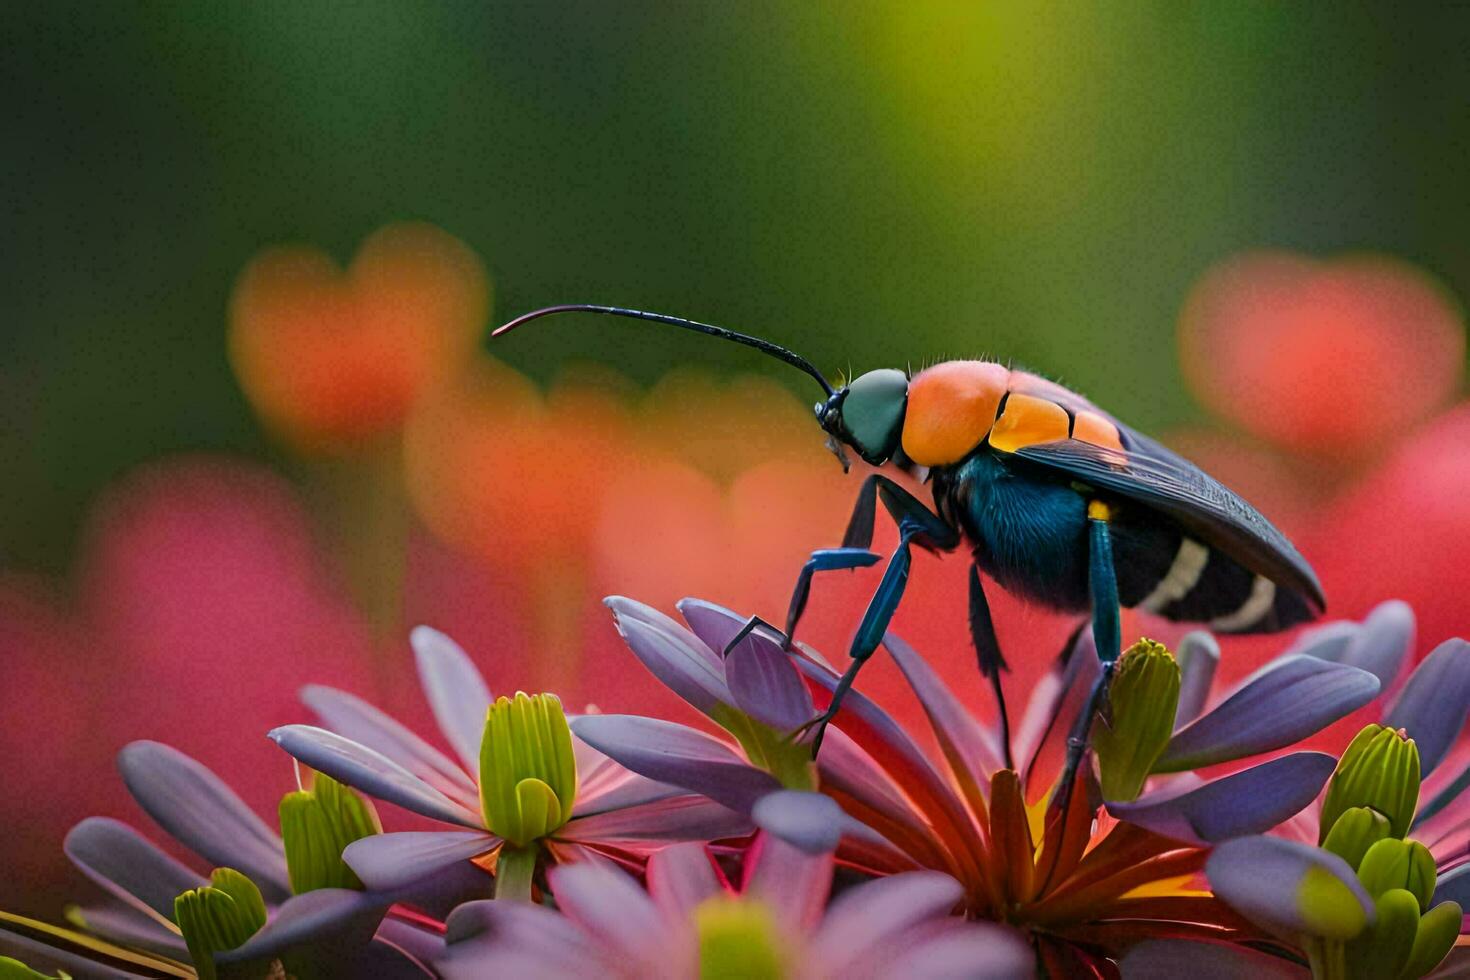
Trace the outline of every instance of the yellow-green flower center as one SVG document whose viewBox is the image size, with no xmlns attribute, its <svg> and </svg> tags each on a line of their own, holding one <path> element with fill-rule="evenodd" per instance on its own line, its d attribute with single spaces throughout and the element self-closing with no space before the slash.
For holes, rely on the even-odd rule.
<svg viewBox="0 0 1470 980">
<path fill-rule="evenodd" d="M 577 775 L 570 730 L 559 699 L 551 694 L 528 695 L 519 691 L 513 700 L 502 696 L 489 708 L 481 745 L 480 796 L 486 828 L 518 847 L 556 832 L 570 818 L 577 791 Z"/>
<path fill-rule="evenodd" d="M 310 790 L 291 792 L 282 798 L 278 811 L 292 891 L 297 895 L 321 888 L 363 889 L 362 883 L 342 859 L 342 852 L 352 842 L 381 832 L 375 812 L 370 804 L 352 790 L 324 774 L 317 773 Z"/>
<path fill-rule="evenodd" d="M 782 980 L 788 975 L 778 928 L 770 909 L 759 901 L 718 896 L 701 903 L 693 912 L 697 932 L 700 980 Z"/>
</svg>

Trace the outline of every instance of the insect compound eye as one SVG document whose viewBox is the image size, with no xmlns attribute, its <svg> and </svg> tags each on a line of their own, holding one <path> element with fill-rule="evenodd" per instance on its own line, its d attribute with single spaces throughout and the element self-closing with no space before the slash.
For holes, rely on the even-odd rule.
<svg viewBox="0 0 1470 980">
<path fill-rule="evenodd" d="M 904 372 L 896 369 L 879 369 L 865 373 L 852 382 L 842 403 L 842 425 L 851 442 L 869 462 L 886 460 L 898 446 L 906 405 L 908 378 Z"/>
</svg>

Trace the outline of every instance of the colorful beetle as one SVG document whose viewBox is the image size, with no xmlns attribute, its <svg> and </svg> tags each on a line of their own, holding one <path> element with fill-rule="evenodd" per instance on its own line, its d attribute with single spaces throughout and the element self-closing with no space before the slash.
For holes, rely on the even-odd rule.
<svg viewBox="0 0 1470 980">
<path fill-rule="evenodd" d="M 934 511 L 880 473 L 865 479 L 842 547 L 815 552 L 798 577 L 783 637 L 789 643 L 807 600 L 813 572 L 875 564 L 880 558 L 869 550 L 879 498 L 900 529 L 899 545 L 852 641 L 851 661 L 826 712 L 815 720 L 814 752 L 861 665 L 879 645 L 907 584 L 911 544 L 944 551 L 971 546 L 970 626 L 982 670 L 991 681 L 1005 715 L 998 674 L 1004 667 L 977 568 L 1007 589 L 1056 610 L 1090 612 L 1094 639 L 1103 668 L 1073 740 L 1062 784 L 1068 794 L 1093 713 L 1104 694 L 1121 646 L 1118 607 L 1137 607 L 1171 620 L 1206 623 L 1218 633 L 1278 631 L 1317 617 L 1326 605 L 1316 575 L 1290 542 L 1254 508 L 1183 458 L 1120 422 L 1075 393 L 1035 375 L 991 362 L 967 360 L 938 363 L 911 376 L 894 368 L 870 371 L 836 390 L 809 361 L 769 341 L 677 317 L 613 307 L 568 305 L 531 312 L 495 330 L 495 337 L 535 318 L 563 312 L 591 312 L 662 322 L 755 347 L 804 371 L 820 383 L 827 398 L 815 406 L 816 416 L 845 468 L 844 445 L 872 465 L 894 464 L 933 484 Z"/>
</svg>

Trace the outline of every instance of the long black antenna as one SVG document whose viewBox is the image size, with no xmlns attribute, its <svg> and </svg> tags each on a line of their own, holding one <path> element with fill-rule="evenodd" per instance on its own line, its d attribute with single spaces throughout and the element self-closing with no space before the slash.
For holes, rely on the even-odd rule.
<svg viewBox="0 0 1470 980">
<path fill-rule="evenodd" d="M 580 312 L 612 315 L 669 324 L 749 346 L 794 366 L 811 376 L 820 384 L 828 398 L 834 394 L 834 388 L 811 362 L 787 349 L 768 341 L 720 327 L 674 316 L 625 308 L 583 304 L 569 304 L 544 308 L 527 313 L 508 322 L 494 330 L 490 336 L 498 337 L 530 321 L 554 314 Z"/>
</svg>

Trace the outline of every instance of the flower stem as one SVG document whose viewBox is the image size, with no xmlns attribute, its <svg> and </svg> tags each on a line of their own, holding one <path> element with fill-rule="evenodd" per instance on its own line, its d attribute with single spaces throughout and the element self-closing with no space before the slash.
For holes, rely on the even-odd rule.
<svg viewBox="0 0 1470 980">
<path fill-rule="evenodd" d="M 533 842 L 527 846 L 518 848 L 506 843 L 502 847 L 497 860 L 496 871 L 495 899 L 530 901 L 532 897 L 532 880 L 540 852 L 539 843 Z"/>
<path fill-rule="evenodd" d="M 1305 937 L 1304 942 L 1314 980 L 1347 980 L 1347 970 L 1344 944 L 1339 941 L 1309 937 Z"/>
</svg>

